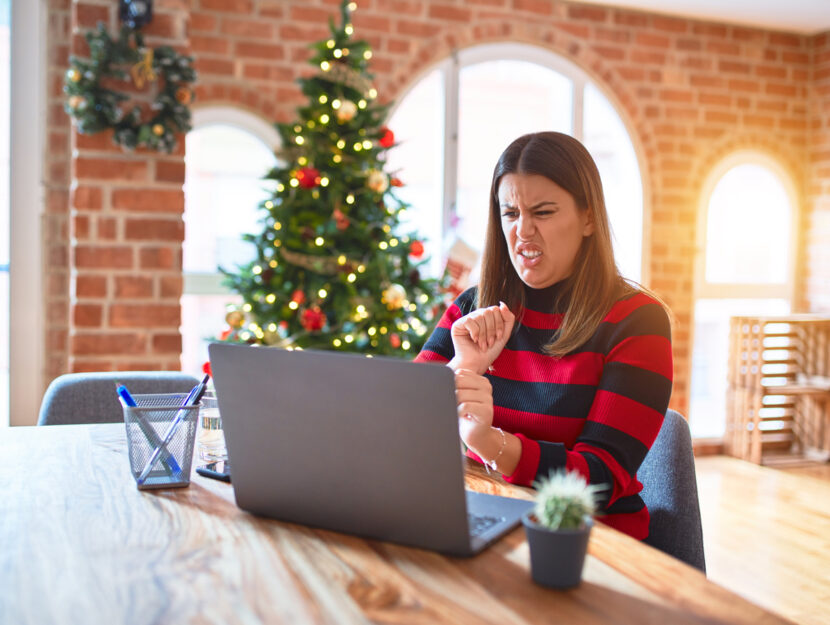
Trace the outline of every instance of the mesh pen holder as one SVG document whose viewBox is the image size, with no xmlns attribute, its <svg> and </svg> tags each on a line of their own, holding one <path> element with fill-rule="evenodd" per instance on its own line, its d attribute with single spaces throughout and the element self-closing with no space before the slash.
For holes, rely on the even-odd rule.
<svg viewBox="0 0 830 625">
<path fill-rule="evenodd" d="M 133 395 L 137 407 L 123 407 L 131 471 L 139 489 L 152 489 L 189 486 L 200 404 L 182 407 L 187 394 L 154 394 L 149 395 Z M 178 417 L 179 421 L 169 441 L 153 463 L 152 468 L 143 483 L 138 483 L 139 478 L 157 448 L 161 443 Z"/>
</svg>

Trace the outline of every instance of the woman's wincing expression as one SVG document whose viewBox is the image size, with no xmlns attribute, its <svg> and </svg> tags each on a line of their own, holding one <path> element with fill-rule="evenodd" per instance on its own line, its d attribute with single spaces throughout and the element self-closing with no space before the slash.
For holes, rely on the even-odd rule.
<svg viewBox="0 0 830 625">
<path fill-rule="evenodd" d="M 593 224 L 588 210 L 579 210 L 571 194 L 546 177 L 534 174 L 511 174 L 501 177 L 498 192 L 502 228 L 513 266 L 523 282 L 531 288 L 539 289 L 547 287 L 566 278 L 572 273 L 575 260 L 583 238 L 593 233 Z"/>
</svg>

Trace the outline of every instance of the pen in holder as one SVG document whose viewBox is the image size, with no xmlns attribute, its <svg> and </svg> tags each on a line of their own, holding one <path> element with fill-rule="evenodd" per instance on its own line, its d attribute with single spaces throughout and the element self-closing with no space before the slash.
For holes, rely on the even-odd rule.
<svg viewBox="0 0 830 625">
<path fill-rule="evenodd" d="M 133 395 L 136 406 L 123 405 L 131 471 L 139 489 L 149 489 L 187 486 L 190 482 L 190 476 L 200 404 L 182 406 L 190 396 L 186 394 Z M 153 433 L 148 437 L 148 427 Z"/>
</svg>

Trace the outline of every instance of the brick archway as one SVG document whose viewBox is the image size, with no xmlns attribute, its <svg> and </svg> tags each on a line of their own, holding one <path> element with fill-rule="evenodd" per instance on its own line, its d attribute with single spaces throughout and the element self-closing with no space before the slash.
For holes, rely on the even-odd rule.
<svg viewBox="0 0 830 625">
<path fill-rule="evenodd" d="M 799 196 L 804 195 L 801 188 L 802 181 L 797 172 L 803 171 L 803 156 L 799 155 L 790 145 L 773 140 L 773 136 L 756 133 L 734 132 L 708 143 L 706 151 L 701 157 L 695 160 L 690 172 L 690 180 L 695 189 L 701 189 L 713 168 L 732 153 L 747 150 L 755 151 L 763 154 L 780 163 L 782 167 L 799 187 Z"/>
<path fill-rule="evenodd" d="M 648 123 L 646 112 L 623 74 L 604 60 L 602 53 L 611 54 L 604 46 L 596 47 L 580 39 L 582 30 L 570 29 L 566 23 L 530 25 L 518 19 L 513 21 L 485 21 L 445 30 L 421 41 L 408 62 L 392 72 L 382 84 L 381 93 L 390 96 L 390 102 L 398 99 L 407 89 L 432 68 L 460 50 L 474 46 L 505 43 L 526 44 L 557 55 L 584 71 L 611 102 L 626 128 L 637 157 L 643 188 L 643 218 L 647 224 L 650 220 L 651 208 L 657 201 L 650 183 L 660 175 L 651 156 L 657 152 L 657 139 L 652 125 Z M 644 249 L 644 257 L 647 261 L 652 255 L 652 250 Z"/>
<path fill-rule="evenodd" d="M 225 106 L 237 108 L 243 111 L 256 116 L 271 124 L 275 121 L 278 111 L 278 107 L 274 100 L 268 98 L 261 90 L 230 84 L 215 82 L 198 85 L 195 90 L 196 94 L 193 110 L 212 107 Z"/>
<path fill-rule="evenodd" d="M 519 43 L 531 45 L 552 52 L 573 63 L 588 74 L 600 88 L 612 96 L 612 100 L 628 129 L 636 149 L 644 155 L 653 150 L 654 139 L 646 124 L 642 123 L 645 117 L 636 95 L 617 70 L 607 65 L 600 54 L 590 45 L 579 39 L 577 35 L 567 30 L 566 25 L 542 24 L 530 24 L 517 19 L 513 21 L 483 21 L 461 27 L 455 24 L 429 38 L 421 40 L 408 62 L 389 74 L 382 84 L 381 93 L 393 101 L 413 82 L 412 76 L 418 76 L 461 49 L 479 45 L 505 43 Z"/>
<path fill-rule="evenodd" d="M 716 167 L 733 154 L 741 152 L 751 152 L 759 154 L 777 164 L 788 178 L 787 182 L 794 186 L 797 217 L 797 222 L 793 224 L 799 241 L 796 245 L 795 256 L 795 294 L 804 293 L 806 257 L 805 247 L 800 241 L 803 236 L 806 211 L 807 193 L 803 177 L 798 173 L 805 171 L 805 157 L 790 145 L 776 141 L 768 134 L 736 132 L 709 144 L 706 152 L 696 163 L 690 174 L 691 183 L 696 191 L 697 205 L 695 210 L 701 210 L 704 188 Z M 800 310 L 806 307 L 802 297 L 793 301 L 794 310 Z"/>
</svg>

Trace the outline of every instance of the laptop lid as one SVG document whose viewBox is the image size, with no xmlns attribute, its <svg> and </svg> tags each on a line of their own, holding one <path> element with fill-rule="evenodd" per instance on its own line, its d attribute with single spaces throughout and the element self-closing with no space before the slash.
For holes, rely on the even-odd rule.
<svg viewBox="0 0 830 625">
<path fill-rule="evenodd" d="M 460 555 L 468 555 L 473 551 L 469 533 L 452 372 L 447 367 L 333 352 L 293 351 L 213 342 L 208 349 L 221 412 L 237 505 L 249 512 L 288 521 Z"/>
</svg>

